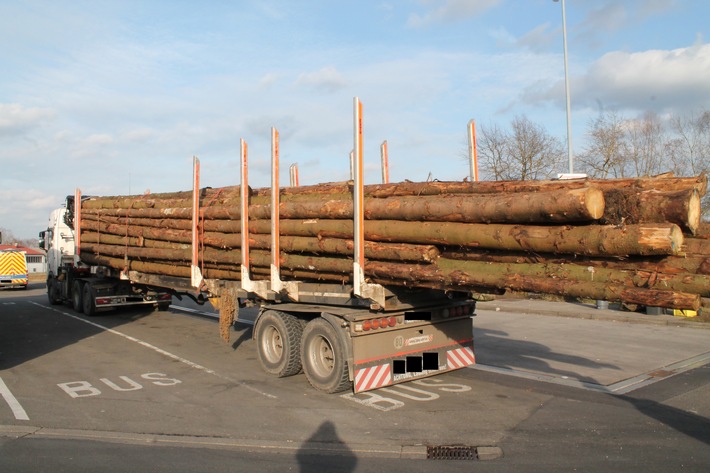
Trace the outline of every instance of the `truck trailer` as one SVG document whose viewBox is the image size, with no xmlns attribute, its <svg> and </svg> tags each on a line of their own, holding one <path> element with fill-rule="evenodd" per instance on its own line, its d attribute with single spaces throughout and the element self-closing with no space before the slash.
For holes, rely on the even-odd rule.
<svg viewBox="0 0 710 473">
<path fill-rule="evenodd" d="M 363 186 L 360 126 L 356 126 L 354 164 L 351 274 L 339 283 L 319 281 L 319 267 L 312 267 L 303 278 L 296 273 L 285 277 L 281 270 L 280 198 L 278 152 L 278 132 L 272 128 L 272 175 L 270 190 L 270 267 L 267 274 L 256 271 L 250 256 L 250 190 L 248 181 L 246 141 L 241 141 L 240 221 L 222 220 L 238 227 L 241 241 L 233 249 L 221 250 L 222 263 L 239 269 L 233 272 L 212 270 L 205 261 L 205 191 L 199 187 L 199 159 L 193 158 L 192 208 L 160 209 L 163 234 L 179 218 L 190 225 L 191 241 L 172 250 L 148 249 L 145 234 L 131 226 L 141 219 L 128 216 L 144 213 L 131 203 L 130 208 L 95 209 L 99 198 L 83 196 L 79 190 L 67 198 L 66 205 L 51 214 L 47 231 L 43 233 L 49 268 L 47 287 L 50 303 L 70 301 L 75 309 L 93 316 L 100 308 L 131 304 L 154 304 L 161 308 L 170 304 L 171 297 L 188 297 L 200 304 L 210 303 L 220 310 L 220 330 L 228 333 L 241 307 L 259 307 L 253 333 L 260 364 L 265 372 L 280 378 L 302 373 L 314 388 L 329 394 L 350 389 L 357 393 L 450 371 L 475 364 L 472 318 L 475 310 L 475 301 L 470 292 L 375 284 L 365 279 Z M 110 236 L 99 232 L 84 232 L 83 227 L 112 224 L 117 217 L 126 234 L 117 238 L 126 245 L 101 245 Z M 148 251 L 172 256 L 188 252 L 188 258 L 167 264 L 152 263 L 140 258 Z M 104 254 L 110 248 L 119 253 Z M 131 197 L 116 199 L 131 202 Z"/>
</svg>

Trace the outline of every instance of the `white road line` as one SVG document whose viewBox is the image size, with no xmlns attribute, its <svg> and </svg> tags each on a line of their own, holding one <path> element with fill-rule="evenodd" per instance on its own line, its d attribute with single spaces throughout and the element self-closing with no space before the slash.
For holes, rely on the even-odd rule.
<svg viewBox="0 0 710 473">
<path fill-rule="evenodd" d="M 616 395 L 623 395 L 644 387 L 704 365 L 710 363 L 710 352 L 708 352 L 636 376 L 608 385 L 604 385 L 581 381 L 572 378 L 529 372 L 521 370 L 478 364 L 471 366 L 468 368 L 512 376 L 582 389 Z"/>
<path fill-rule="evenodd" d="M 11 409 L 14 415 L 17 420 L 30 420 L 26 412 L 14 396 L 1 378 L 0 379 L 0 393 L 7 403 Z"/>
<path fill-rule="evenodd" d="M 241 386 L 268 398 L 274 399 L 278 396 L 263 392 L 247 384 L 220 374 L 213 370 L 179 356 L 171 353 L 144 341 L 110 328 L 69 313 L 31 301 L 28 302 L 42 308 L 47 309 L 72 318 L 100 329 L 119 336 L 138 344 L 144 347 L 194 368 L 222 379 Z"/>
</svg>

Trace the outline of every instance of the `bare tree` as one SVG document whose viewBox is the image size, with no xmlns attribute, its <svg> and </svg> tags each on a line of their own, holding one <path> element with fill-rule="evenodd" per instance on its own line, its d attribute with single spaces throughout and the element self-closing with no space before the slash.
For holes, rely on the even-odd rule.
<svg viewBox="0 0 710 473">
<path fill-rule="evenodd" d="M 496 124 L 491 124 L 490 127 L 483 126 L 481 132 L 480 137 L 477 142 L 478 154 L 480 158 L 481 167 L 483 171 L 495 180 L 500 180 L 509 173 L 509 164 L 507 158 L 507 137 L 504 131 Z"/>
<path fill-rule="evenodd" d="M 597 118 L 590 122 L 588 131 L 589 141 L 583 152 L 578 155 L 583 170 L 592 177 L 601 179 L 626 177 L 624 160 L 626 153 L 626 144 L 625 121 L 623 117 L 614 111 L 602 112 Z"/>
<path fill-rule="evenodd" d="M 562 166 L 564 152 L 561 142 L 556 138 L 548 134 L 544 127 L 535 124 L 523 115 L 512 119 L 510 132 L 503 131 L 496 125 L 482 128 L 481 137 L 479 141 L 479 154 L 481 158 L 483 171 L 496 180 L 531 180 L 548 178 L 556 174 Z"/>
<path fill-rule="evenodd" d="M 647 112 L 640 119 L 626 121 L 627 139 L 626 154 L 625 159 L 627 167 L 633 176 L 649 176 L 659 174 L 665 171 L 668 167 L 663 158 L 666 139 L 664 128 L 660 118 L 654 112 Z"/>
<path fill-rule="evenodd" d="M 39 248 L 39 241 L 37 238 L 23 239 L 18 239 L 11 230 L 1 227 L 0 228 L 0 244 L 11 245 L 16 245 L 23 246 L 31 248 Z"/>
<path fill-rule="evenodd" d="M 705 173 L 710 175 L 710 111 L 704 110 L 700 112 L 693 112 L 682 116 L 678 115 L 671 117 L 670 126 L 675 135 L 666 145 L 666 152 L 676 174 L 693 176 Z M 705 219 L 710 218 L 710 195 L 706 194 L 702 199 L 702 212 Z"/>
<path fill-rule="evenodd" d="M 679 175 L 697 175 L 710 172 L 710 111 L 706 110 L 700 112 L 692 112 L 686 115 L 675 115 L 670 120 L 670 127 L 676 136 L 667 143 L 666 149 L 668 157 L 673 162 L 674 170 Z"/>
</svg>

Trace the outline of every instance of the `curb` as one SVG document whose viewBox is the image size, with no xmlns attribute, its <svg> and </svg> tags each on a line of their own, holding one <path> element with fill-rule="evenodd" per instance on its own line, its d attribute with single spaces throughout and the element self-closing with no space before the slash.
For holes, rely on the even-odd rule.
<svg viewBox="0 0 710 473">
<path fill-rule="evenodd" d="M 477 310 L 498 312 L 502 311 L 526 314 L 572 318 L 640 324 L 668 326 L 701 329 L 710 329 L 710 323 L 690 321 L 669 316 L 657 316 L 623 312 L 607 309 L 594 309 L 580 306 L 553 308 L 534 307 L 536 300 L 526 301 L 531 305 L 527 307 L 519 307 L 521 301 L 491 301 L 477 302 L 476 306 Z"/>
<path fill-rule="evenodd" d="M 242 439 L 225 437 L 213 437 L 181 435 L 128 433 L 120 432 L 49 428 L 33 426 L 9 425 L 0 425 L 0 437 L 16 439 L 26 438 L 83 440 L 136 445 L 152 445 L 166 447 L 206 448 L 249 451 L 267 451 L 277 454 L 295 454 L 300 452 L 315 455 L 355 455 L 365 457 L 390 458 L 416 460 L 427 460 L 427 445 L 395 445 L 344 443 L 314 442 L 298 442 L 291 440 Z M 476 447 L 479 460 L 493 460 L 504 456 L 501 448 L 493 446 Z"/>
</svg>

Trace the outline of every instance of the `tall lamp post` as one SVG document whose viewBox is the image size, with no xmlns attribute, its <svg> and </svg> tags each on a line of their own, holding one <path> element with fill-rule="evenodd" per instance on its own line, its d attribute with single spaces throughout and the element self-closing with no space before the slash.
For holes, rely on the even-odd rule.
<svg viewBox="0 0 710 473">
<path fill-rule="evenodd" d="M 565 0 L 553 0 L 553 2 L 560 2 L 562 10 L 563 51 L 564 59 L 565 90 L 566 98 L 567 146 L 568 148 L 569 173 L 573 175 L 574 159 L 572 145 L 571 117 L 570 96 L 569 76 L 568 71 L 567 33 L 566 26 L 566 19 Z"/>
</svg>

